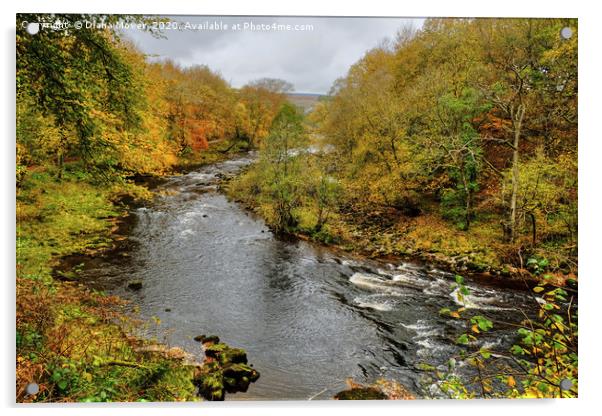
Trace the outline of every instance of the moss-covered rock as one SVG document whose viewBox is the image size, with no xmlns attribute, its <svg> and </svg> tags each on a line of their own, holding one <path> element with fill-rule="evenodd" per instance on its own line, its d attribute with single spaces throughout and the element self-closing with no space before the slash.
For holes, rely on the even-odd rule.
<svg viewBox="0 0 602 416">
<path fill-rule="evenodd" d="M 214 335 L 208 335 L 210 336 L 205 336 L 204 338 L 201 342 L 204 344 L 208 343 L 212 343 L 216 344 L 220 342 L 220 338 L 218 336 Z"/>
<path fill-rule="evenodd" d="M 204 346 L 205 358 L 202 369 L 198 372 L 195 378 L 195 384 L 199 387 L 199 392 L 206 400 L 224 400 L 224 392 L 233 393 L 240 391 L 246 391 L 251 383 L 256 381 L 259 377 L 259 373 L 247 363 L 247 359 L 246 352 L 241 349 L 231 347 L 223 343 L 213 343 L 214 339 L 220 339 L 210 337 L 198 336 Z M 208 338 L 211 341 L 207 344 Z"/>
<path fill-rule="evenodd" d="M 205 356 L 218 360 L 221 365 L 225 366 L 229 364 L 247 363 L 247 358 L 246 353 L 243 349 L 229 347 L 229 346 L 223 343 L 218 343 L 207 346 L 205 349 Z"/>
<path fill-rule="evenodd" d="M 232 364 L 223 369 L 224 383 L 228 392 L 243 391 L 247 391 L 248 388 L 251 382 L 255 382 L 259 377 L 259 373 L 254 369 L 246 364 Z"/>
</svg>

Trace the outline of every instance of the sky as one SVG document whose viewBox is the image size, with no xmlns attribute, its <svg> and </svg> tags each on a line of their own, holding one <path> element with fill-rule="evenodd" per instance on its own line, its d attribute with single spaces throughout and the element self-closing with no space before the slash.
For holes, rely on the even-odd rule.
<svg viewBox="0 0 602 416">
<path fill-rule="evenodd" d="M 152 60 L 169 58 L 183 66 L 206 65 L 218 73 L 236 89 L 251 81 L 265 77 L 283 79 L 293 84 L 296 92 L 326 94 L 336 79 L 345 75 L 351 65 L 357 61 L 369 50 L 377 46 L 386 38 L 393 40 L 398 30 L 408 24 L 419 29 L 424 19 L 394 18 L 330 18 L 308 17 L 225 17 L 203 16 L 171 16 L 170 19 L 178 24 L 179 28 L 164 28 L 163 35 L 167 38 L 156 38 L 146 31 L 132 29 L 124 30 L 127 37 Z"/>
</svg>

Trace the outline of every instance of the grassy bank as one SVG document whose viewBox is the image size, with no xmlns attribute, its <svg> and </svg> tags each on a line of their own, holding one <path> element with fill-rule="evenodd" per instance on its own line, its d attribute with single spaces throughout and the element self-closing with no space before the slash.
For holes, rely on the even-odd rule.
<svg viewBox="0 0 602 416">
<path fill-rule="evenodd" d="M 123 300 L 92 291 L 76 281 L 76 271 L 69 281 L 59 281 L 52 277 L 53 270 L 62 256 L 77 253 L 94 255 L 113 247 L 112 232 L 127 209 L 116 202 L 126 195 L 139 199 L 149 195 L 145 189 L 126 183 L 96 186 L 80 175 L 68 172 L 60 182 L 56 180 L 52 172 L 39 168 L 28 173 L 17 195 L 17 339 L 16 376 L 17 402 L 74 401 L 135 401 L 196 400 L 192 378 L 195 367 L 183 365 L 183 356 L 162 350 L 154 351 L 145 349 L 146 342 L 127 335 L 128 319 L 122 314 Z M 25 390 L 28 383 L 37 383 L 41 389 L 37 395 L 27 395 Z"/>
<path fill-rule="evenodd" d="M 126 316 L 124 300 L 89 289 L 79 279 L 77 265 L 68 271 L 58 267 L 62 257 L 77 254 L 95 257 L 115 248 L 124 237 L 116 234 L 128 212 L 127 203 L 142 203 L 152 196 L 146 188 L 131 181 L 120 180 L 109 183 L 99 183 L 82 172 L 81 166 L 74 162 L 67 165 L 62 179 L 58 180 L 53 168 L 35 167 L 26 173 L 17 191 L 17 231 L 16 328 L 17 332 L 16 385 L 18 402 L 95 401 L 175 401 L 198 400 L 193 379 L 199 368 L 189 354 L 175 348 L 168 349 L 150 341 L 130 336 L 130 329 L 137 324 Z M 198 158 L 183 159 L 173 170 L 183 171 L 229 158 L 229 153 L 213 150 Z M 37 395 L 27 395 L 26 388 L 29 383 L 35 383 L 41 388 Z"/>
</svg>

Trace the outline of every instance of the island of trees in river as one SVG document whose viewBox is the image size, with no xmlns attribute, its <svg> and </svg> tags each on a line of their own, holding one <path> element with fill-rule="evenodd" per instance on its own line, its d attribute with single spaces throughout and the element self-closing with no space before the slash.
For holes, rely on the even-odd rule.
<svg viewBox="0 0 602 416">
<path fill-rule="evenodd" d="M 182 365 L 181 356 L 167 349 L 158 354 L 143 353 L 142 340 L 130 337 L 119 299 L 86 289 L 77 279 L 77 272 L 56 272 L 61 258 L 74 253 L 100 254 L 116 245 L 114 232 L 129 206 L 149 200 L 151 194 L 138 179 L 172 174 L 257 149 L 258 161 L 227 185 L 227 195 L 257 212 L 275 232 L 297 235 L 372 257 L 421 259 L 458 274 L 456 283 L 464 296 L 469 294 L 460 275 L 470 274 L 502 284 L 523 284 L 539 298 L 540 316 L 518 328 L 520 341 L 508 353 L 522 371 L 512 373 L 494 366 L 491 351 L 470 351 L 471 342 L 495 324 L 464 309 L 440 311 L 446 317 L 467 321 L 467 330 L 456 342 L 467 346 L 465 361 L 479 369 L 497 368 L 493 377 L 464 381 L 436 371 L 451 397 L 564 397 L 577 395 L 577 21 L 572 19 L 428 19 L 419 30 L 401 28 L 395 39 L 369 51 L 306 112 L 290 100 L 293 86 L 284 80 L 261 79 L 236 89 L 205 65 L 183 68 L 170 61 L 151 62 L 134 46 L 111 29 L 43 30 L 32 37 L 20 22 L 50 21 L 49 15 L 19 15 L 17 21 L 17 202 L 17 401 L 79 401 L 194 400 L 198 367 Z M 107 22 L 142 21 L 145 17 L 106 15 Z M 51 20 L 78 21 L 91 16 L 55 15 Z M 42 389 L 32 396 L 25 387 L 34 379 Z"/>
</svg>

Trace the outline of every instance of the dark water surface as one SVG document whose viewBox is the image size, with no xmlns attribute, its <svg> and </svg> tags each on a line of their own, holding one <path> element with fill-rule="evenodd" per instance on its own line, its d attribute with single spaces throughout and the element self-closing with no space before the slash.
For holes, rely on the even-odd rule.
<svg viewBox="0 0 602 416">
<path fill-rule="evenodd" d="M 227 396 L 228 400 L 268 400 L 291 399 L 327 399 L 345 387 L 344 379 L 351 377 L 360 382 L 370 382 L 380 377 L 397 379 L 420 396 L 420 379 L 423 374 L 416 366 L 420 362 L 443 364 L 457 349 L 453 342 L 461 330 L 461 322 L 439 317 L 441 307 L 457 307 L 452 276 L 433 268 L 410 264 L 387 264 L 355 258 L 308 242 L 276 238 L 262 221 L 229 200 L 217 190 L 220 177 L 235 173 L 252 159 L 239 158 L 169 179 L 157 188 L 157 199 L 150 206 L 136 210 L 137 221 L 130 238 L 137 243 L 124 260 L 110 259 L 86 271 L 87 278 L 94 284 L 133 300 L 144 318 L 159 317 L 162 323 L 148 333 L 160 333 L 171 344 L 201 355 L 199 344 L 191 339 L 198 334 L 217 334 L 225 343 L 246 349 L 250 361 L 262 376 L 247 392 Z M 508 289 L 498 289 L 468 282 L 471 293 L 466 303 L 476 312 L 499 319 L 520 319 L 515 308 L 533 309 L 532 302 L 525 293 Z M 479 341 L 486 346 L 503 348 L 513 343 L 513 331 L 501 328 Z M 136 292 L 127 290 L 127 282 L 141 279 L 144 288 Z"/>
</svg>

